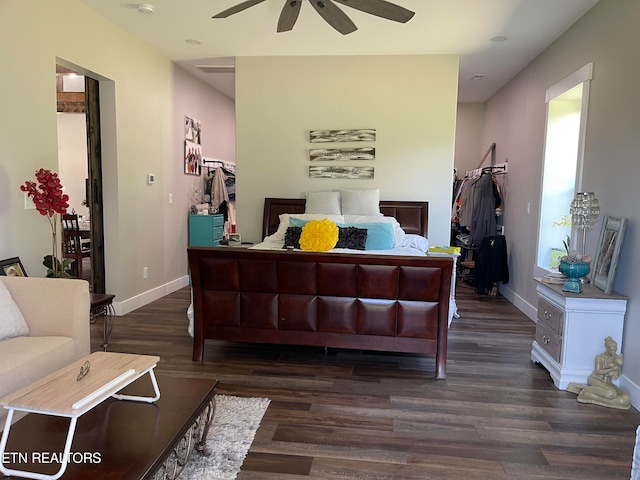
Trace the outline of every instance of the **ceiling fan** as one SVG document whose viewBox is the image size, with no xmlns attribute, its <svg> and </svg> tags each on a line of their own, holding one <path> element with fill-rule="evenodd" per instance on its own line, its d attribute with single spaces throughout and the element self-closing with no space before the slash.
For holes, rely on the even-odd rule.
<svg viewBox="0 0 640 480">
<path fill-rule="evenodd" d="M 356 26 L 351 20 L 334 2 L 386 19 L 402 23 L 406 23 L 414 16 L 414 12 L 385 0 L 308 0 L 321 17 L 331 26 L 343 35 L 351 33 L 357 30 Z M 286 0 L 278 21 L 277 32 L 291 31 L 298 17 L 303 0 Z M 211 18 L 226 18 L 265 1 L 266 0 L 246 0 L 217 14 Z"/>
</svg>

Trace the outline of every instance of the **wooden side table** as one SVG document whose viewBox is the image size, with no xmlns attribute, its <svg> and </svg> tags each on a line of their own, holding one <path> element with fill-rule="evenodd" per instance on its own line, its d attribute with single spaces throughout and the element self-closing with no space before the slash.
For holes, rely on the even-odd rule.
<svg viewBox="0 0 640 480">
<path fill-rule="evenodd" d="M 116 295 L 108 294 L 103 294 L 91 293 L 90 298 L 90 323 L 95 323 L 98 317 L 102 317 L 103 323 L 103 344 L 100 346 L 106 351 L 107 351 L 109 339 L 112 331 L 114 321 L 116 316 L 112 302 Z"/>
</svg>

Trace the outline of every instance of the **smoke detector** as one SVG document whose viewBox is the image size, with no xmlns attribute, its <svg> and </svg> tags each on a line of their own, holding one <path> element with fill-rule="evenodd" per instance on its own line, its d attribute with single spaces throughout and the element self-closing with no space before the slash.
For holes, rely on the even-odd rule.
<svg viewBox="0 0 640 480">
<path fill-rule="evenodd" d="M 150 14 L 154 12 L 154 8 L 156 8 L 151 4 L 144 3 L 138 5 L 138 11 L 145 14 Z"/>
</svg>

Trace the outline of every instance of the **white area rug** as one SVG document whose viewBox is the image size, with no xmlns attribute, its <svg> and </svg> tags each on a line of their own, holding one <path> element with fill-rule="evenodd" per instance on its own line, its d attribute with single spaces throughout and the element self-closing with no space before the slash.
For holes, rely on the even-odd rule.
<svg viewBox="0 0 640 480">
<path fill-rule="evenodd" d="M 264 398 L 244 398 L 232 396 L 216 395 L 216 408 L 215 413 L 208 436 L 206 449 L 203 453 L 193 452 L 190 460 L 180 475 L 178 479 L 201 480 L 234 480 L 238 474 L 256 433 L 256 432 L 271 400 Z"/>
</svg>

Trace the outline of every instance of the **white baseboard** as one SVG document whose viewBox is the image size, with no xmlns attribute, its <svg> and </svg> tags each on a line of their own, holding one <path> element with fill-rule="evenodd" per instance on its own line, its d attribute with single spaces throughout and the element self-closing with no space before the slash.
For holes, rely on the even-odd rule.
<svg viewBox="0 0 640 480">
<path fill-rule="evenodd" d="M 511 289 L 504 285 L 500 285 L 499 288 L 501 294 L 529 318 L 536 323 L 537 315 L 537 308 L 529 303 L 522 297 L 518 295 Z"/>
<path fill-rule="evenodd" d="M 640 410 L 640 385 L 635 383 L 623 374 L 619 379 L 618 386 L 629 394 L 631 398 L 631 403 L 634 408 Z"/>
<path fill-rule="evenodd" d="M 122 301 L 114 301 L 113 304 L 116 315 L 121 316 L 146 305 L 184 287 L 189 285 L 189 275 L 184 276 L 130 298 Z"/>
</svg>

